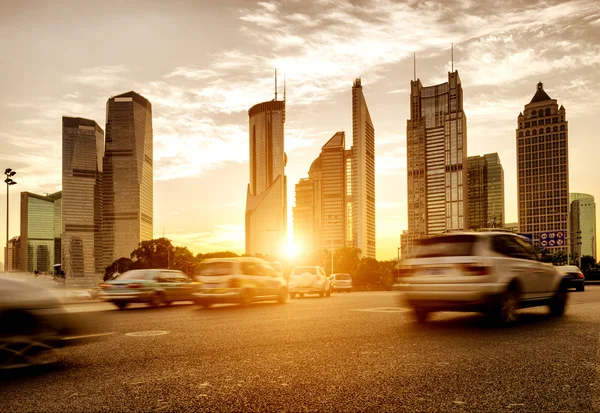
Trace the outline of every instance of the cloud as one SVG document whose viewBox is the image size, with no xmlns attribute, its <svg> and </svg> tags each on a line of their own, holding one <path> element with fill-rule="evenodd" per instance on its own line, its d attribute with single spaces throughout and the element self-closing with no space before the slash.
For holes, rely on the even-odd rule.
<svg viewBox="0 0 600 413">
<path fill-rule="evenodd" d="M 211 231 L 178 233 L 172 234 L 168 237 L 177 245 L 187 245 L 194 254 L 228 250 L 239 253 L 244 252 L 244 237 L 245 229 L 243 224 L 238 225 L 226 224 L 215 224 Z"/>
</svg>

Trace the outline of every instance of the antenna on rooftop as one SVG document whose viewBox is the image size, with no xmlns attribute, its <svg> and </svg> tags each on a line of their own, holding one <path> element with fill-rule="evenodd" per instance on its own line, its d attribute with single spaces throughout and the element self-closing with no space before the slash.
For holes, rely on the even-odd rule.
<svg viewBox="0 0 600 413">
<path fill-rule="evenodd" d="M 275 69 L 275 101 L 277 101 L 277 69 Z"/>
<path fill-rule="evenodd" d="M 452 72 L 454 72 L 454 56 L 453 41 L 451 44 L 451 63 L 452 61 L 451 66 Z"/>
<path fill-rule="evenodd" d="M 416 52 L 414 52 L 413 54 L 413 58 L 414 74 L 414 81 L 416 81 Z"/>
</svg>

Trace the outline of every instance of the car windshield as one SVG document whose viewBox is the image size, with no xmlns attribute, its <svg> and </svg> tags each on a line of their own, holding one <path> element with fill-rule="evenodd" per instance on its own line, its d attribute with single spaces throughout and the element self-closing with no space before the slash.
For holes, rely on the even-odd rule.
<svg viewBox="0 0 600 413">
<path fill-rule="evenodd" d="M 229 275 L 233 273 L 233 269 L 234 263 L 229 261 L 221 261 L 219 262 L 201 263 L 199 267 L 195 272 L 195 276 L 222 276 Z"/>
<path fill-rule="evenodd" d="M 126 272 L 115 278 L 117 280 L 142 280 L 146 279 L 147 272 L 146 271 L 134 270 L 135 271 L 130 271 Z"/>
<path fill-rule="evenodd" d="M 473 255 L 474 246 L 477 239 L 476 235 L 468 235 L 463 234 L 459 235 L 450 235 L 440 236 L 423 240 L 419 244 L 419 246 L 415 255 L 416 258 L 435 257 L 465 256 L 469 256 Z"/>
<path fill-rule="evenodd" d="M 318 273 L 316 267 L 297 267 L 293 270 L 292 275 L 301 275 L 305 273 L 309 273 L 310 274 L 315 275 Z"/>
<path fill-rule="evenodd" d="M 335 276 L 335 280 L 342 281 L 351 280 L 351 276 L 348 274 L 336 274 Z"/>
</svg>

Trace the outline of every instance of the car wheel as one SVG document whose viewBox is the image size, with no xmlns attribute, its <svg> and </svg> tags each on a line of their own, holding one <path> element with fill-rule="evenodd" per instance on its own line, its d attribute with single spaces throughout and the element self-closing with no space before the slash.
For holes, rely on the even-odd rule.
<svg viewBox="0 0 600 413">
<path fill-rule="evenodd" d="M 278 303 L 283 304 L 287 301 L 288 293 L 286 289 L 282 289 L 279 293 L 278 296 L 278 300 L 277 298 Z"/>
<path fill-rule="evenodd" d="M 291 299 L 294 299 L 296 297 L 296 293 L 289 293 Z"/>
<path fill-rule="evenodd" d="M 118 302 L 114 302 L 114 303 L 119 310 L 123 310 L 127 307 L 129 303 L 128 302 L 120 301 Z"/>
<path fill-rule="evenodd" d="M 249 290 L 243 290 L 241 294 L 239 303 L 240 303 L 241 306 L 247 306 L 251 304 L 252 302 L 252 292 Z"/>
<path fill-rule="evenodd" d="M 151 294 L 149 298 L 148 303 L 152 308 L 156 308 L 163 304 L 163 299 L 161 294 L 156 292 L 155 292 Z"/>
<path fill-rule="evenodd" d="M 426 321 L 429 315 L 430 311 L 426 309 L 422 308 L 414 308 L 414 313 L 416 317 L 418 322 L 422 323 Z"/>
<path fill-rule="evenodd" d="M 302 298 L 304 297 L 304 293 L 299 293 L 299 297 Z"/>
<path fill-rule="evenodd" d="M 319 292 L 319 297 L 321 297 L 321 298 L 325 296 L 325 291 L 323 290 Z"/>
<path fill-rule="evenodd" d="M 326 296 L 329 297 L 331 296 L 331 289 L 327 290 Z"/>
<path fill-rule="evenodd" d="M 212 305 L 211 304 L 209 301 L 205 300 L 195 300 L 196 304 L 202 308 L 208 308 Z"/>
<path fill-rule="evenodd" d="M 565 286 L 561 285 L 559 289 L 552 299 L 549 305 L 550 313 L 553 317 L 554 316 L 558 317 L 563 315 L 566 307 L 567 299 L 567 290 Z"/>
<path fill-rule="evenodd" d="M 585 289 L 585 285 L 580 285 L 582 286 L 578 286 L 576 289 L 576 291 L 578 291 L 583 292 Z"/>
<path fill-rule="evenodd" d="M 167 306 L 168 306 L 172 305 L 173 301 L 166 301 L 163 303 Z"/>
<path fill-rule="evenodd" d="M 512 289 L 508 289 L 508 290 L 501 294 L 494 316 L 501 324 L 508 324 L 512 323 L 516 321 L 518 317 L 517 311 L 519 307 L 518 297 L 517 292 Z"/>
</svg>

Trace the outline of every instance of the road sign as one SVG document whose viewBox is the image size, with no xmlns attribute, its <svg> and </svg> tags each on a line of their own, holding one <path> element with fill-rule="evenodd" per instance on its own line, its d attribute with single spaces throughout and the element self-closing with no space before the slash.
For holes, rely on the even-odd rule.
<svg viewBox="0 0 600 413">
<path fill-rule="evenodd" d="M 551 231 L 547 232 L 541 232 L 539 235 L 539 243 L 540 247 L 545 248 L 551 248 L 564 247 L 566 244 L 566 231 Z"/>
</svg>

